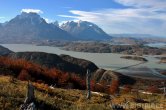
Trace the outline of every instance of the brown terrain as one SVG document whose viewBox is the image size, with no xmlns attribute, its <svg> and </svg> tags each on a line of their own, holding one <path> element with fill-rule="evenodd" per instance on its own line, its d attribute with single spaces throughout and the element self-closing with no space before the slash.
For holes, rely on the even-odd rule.
<svg viewBox="0 0 166 110">
<path fill-rule="evenodd" d="M 95 42 L 70 42 L 65 43 L 61 44 L 61 43 L 56 44 L 52 43 L 52 44 L 49 43 L 45 45 L 52 46 L 58 46 L 62 49 L 69 51 L 85 52 L 96 53 L 120 53 L 124 54 L 141 55 L 157 55 L 166 54 L 166 49 L 164 48 L 159 48 L 161 49 L 157 48 L 151 47 L 140 45 L 111 45 L 107 43 Z"/>
<path fill-rule="evenodd" d="M 121 56 L 120 58 L 128 59 L 131 60 L 144 61 L 144 62 L 149 61 L 147 59 L 142 57 L 136 56 Z"/>
<path fill-rule="evenodd" d="M 161 56 L 159 64 L 160 63 L 166 63 L 166 57 L 162 57 Z"/>
<path fill-rule="evenodd" d="M 110 101 L 118 106 L 121 103 L 125 101 L 125 98 L 130 101 L 131 104 L 136 104 L 140 102 L 154 103 L 150 95 L 148 96 L 142 92 L 146 91 L 155 94 L 157 103 L 164 104 L 165 100 L 160 95 L 164 92 L 158 88 L 163 88 L 162 82 L 166 80 L 156 80 L 137 78 L 132 77 L 128 76 L 109 70 L 100 69 L 91 62 L 81 59 L 77 59 L 70 56 L 64 55 L 59 56 L 51 54 L 36 52 L 10 53 L 12 52 L 8 51 L 5 56 L 0 56 L 0 89 L 3 89 L 0 92 L 1 96 L 0 103 L 0 109 L 18 109 L 21 104 L 22 104 L 25 97 L 26 85 L 28 80 L 32 81 L 35 88 L 36 101 L 35 103 L 39 110 L 47 109 L 54 110 L 64 110 L 69 109 L 73 110 L 77 107 L 81 107 L 84 109 L 108 110 L 113 109 L 110 105 Z M 90 83 L 90 87 L 92 92 L 92 96 L 91 100 L 86 100 L 86 82 L 85 80 L 86 74 L 81 74 L 74 71 L 65 71 L 66 66 L 77 67 L 82 68 L 78 71 L 89 69 L 91 69 L 91 73 L 92 75 Z M 48 63 L 52 58 L 52 64 Z M 64 68 L 63 69 L 58 67 L 57 64 Z M 142 99 L 138 98 L 142 96 Z M 165 105 L 161 106 L 165 108 Z"/>
</svg>

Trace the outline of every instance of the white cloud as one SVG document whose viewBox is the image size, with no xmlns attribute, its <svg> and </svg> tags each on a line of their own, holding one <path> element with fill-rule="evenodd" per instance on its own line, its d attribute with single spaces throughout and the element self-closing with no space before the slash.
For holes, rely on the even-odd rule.
<svg viewBox="0 0 166 110">
<path fill-rule="evenodd" d="M 0 15 L 0 22 L 4 22 L 5 17 L 1 17 Z"/>
<path fill-rule="evenodd" d="M 41 14 L 44 12 L 38 9 L 22 9 L 21 12 L 32 13 L 30 12 L 34 13 Z"/>
<path fill-rule="evenodd" d="M 62 21 L 58 23 L 60 24 L 58 25 L 62 25 L 64 23 L 70 22 L 68 21 Z"/>
<path fill-rule="evenodd" d="M 116 2 L 121 3 L 121 4 L 126 6 L 130 6 L 129 8 L 119 9 L 115 9 L 111 8 L 107 9 L 93 11 L 89 11 L 71 10 L 69 12 L 74 15 L 73 16 L 69 15 L 59 15 L 59 16 L 63 17 L 74 18 L 72 19 L 83 20 L 93 22 L 100 26 L 108 33 L 131 33 L 150 34 L 166 36 L 166 30 L 165 32 L 166 26 L 166 10 L 165 12 L 166 6 L 166 1 L 162 0 L 115 0 Z"/>
<path fill-rule="evenodd" d="M 6 17 L 0 17 L 0 19 L 4 19 Z"/>
<path fill-rule="evenodd" d="M 68 20 L 59 22 L 59 25 L 61 25 L 68 22 L 74 21 L 75 22 L 79 22 L 79 20 L 77 19 L 72 19 L 74 20 L 70 20 L 66 21 Z M 62 16 L 63 16 L 63 15 L 62 14 Z"/>
<path fill-rule="evenodd" d="M 44 18 L 47 23 L 51 23 L 55 21 L 54 20 L 46 18 Z"/>
<path fill-rule="evenodd" d="M 116 2 L 126 6 L 138 7 L 138 8 L 142 7 L 153 8 L 166 8 L 166 1 L 164 0 L 113 0 Z"/>
</svg>

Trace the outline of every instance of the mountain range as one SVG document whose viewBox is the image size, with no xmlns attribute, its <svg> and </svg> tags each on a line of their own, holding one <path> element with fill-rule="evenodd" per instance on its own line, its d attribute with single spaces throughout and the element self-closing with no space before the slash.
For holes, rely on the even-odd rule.
<svg viewBox="0 0 166 110">
<path fill-rule="evenodd" d="M 35 39 L 55 39 L 59 40 L 67 39 L 65 40 L 74 39 L 72 36 L 65 31 L 64 31 L 58 27 L 52 24 L 49 24 L 42 18 L 37 14 L 35 13 L 26 13 L 24 12 L 20 14 L 22 15 L 17 15 L 16 17 L 12 19 L 8 22 L 4 24 L 1 28 L 0 33 L 0 38 L 3 39 L 22 39 L 26 40 Z"/>
<path fill-rule="evenodd" d="M 61 28 L 62 29 L 68 32 L 75 37 L 79 39 L 86 40 L 102 40 L 112 38 L 107 34 L 99 27 L 95 24 L 85 21 L 81 21 L 81 20 L 77 22 L 71 21 L 67 21 L 69 22 L 64 23 L 60 26 Z"/>
<path fill-rule="evenodd" d="M 22 12 L 21 14 L 16 16 L 16 17 L 5 23 L 1 23 L 0 26 L 0 36 L 1 42 L 10 41 L 16 41 L 29 40 L 27 41 L 36 40 L 96 40 L 110 38 L 108 34 L 107 34 L 100 28 L 96 25 L 92 23 L 84 21 L 78 22 L 78 23 L 71 21 L 73 22 L 68 22 L 64 24 L 61 26 L 59 26 L 57 22 L 51 23 L 47 23 L 44 18 L 43 18 L 39 15 L 36 13 L 28 13 Z"/>
</svg>

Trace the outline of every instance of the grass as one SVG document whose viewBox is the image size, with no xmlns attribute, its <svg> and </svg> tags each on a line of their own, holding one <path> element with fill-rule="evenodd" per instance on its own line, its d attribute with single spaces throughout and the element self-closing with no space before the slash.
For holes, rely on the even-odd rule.
<svg viewBox="0 0 166 110">
<path fill-rule="evenodd" d="M 51 89 L 45 84 L 32 83 L 36 87 L 35 92 L 36 100 L 36 104 L 39 109 L 40 110 L 47 110 L 45 109 L 54 110 L 58 110 L 56 109 L 65 110 L 76 110 L 74 109 L 81 110 L 91 110 L 95 108 L 96 106 L 96 110 L 104 110 L 108 109 L 108 110 L 112 109 L 108 106 L 105 106 L 105 104 L 109 105 L 108 104 L 110 100 L 108 98 L 104 98 L 108 95 L 104 94 L 102 95 L 104 96 L 96 95 L 92 95 L 92 99 L 90 100 L 86 100 L 86 91 L 77 90 L 71 89 L 65 90 L 67 89 L 54 88 L 56 89 Z M 20 105 L 22 104 L 25 98 L 26 92 L 27 82 L 14 79 L 14 82 L 13 79 L 11 77 L 5 76 L 0 76 L 0 90 L 1 88 L 0 95 L 0 109 L 3 110 L 19 110 Z"/>
<path fill-rule="evenodd" d="M 92 94 L 92 96 L 91 100 L 87 100 L 86 97 L 86 91 L 83 90 L 69 89 L 54 88 L 54 89 L 49 88 L 47 84 L 32 83 L 35 87 L 35 95 L 36 99 L 35 103 L 39 110 L 112 110 L 110 106 L 111 98 L 110 100 L 109 95 L 105 94 L 98 95 L 96 94 Z M 27 82 L 18 80 L 11 77 L 5 76 L 0 76 L 0 110 L 19 110 L 20 105 L 22 104 L 25 98 L 26 93 L 27 89 Z M 111 101 L 115 104 L 123 104 L 124 106 L 125 101 L 129 101 L 129 105 L 127 105 L 125 110 L 136 110 L 136 107 L 141 106 L 146 110 L 165 110 L 166 106 L 166 100 L 163 96 L 158 94 L 152 95 L 139 94 L 139 98 L 140 98 L 148 102 L 149 103 L 137 103 L 133 100 L 137 97 L 136 93 L 121 93 L 121 95 L 116 97 Z M 126 108 L 129 107 L 130 104 L 130 108 Z"/>
<path fill-rule="evenodd" d="M 120 104 L 124 105 L 126 103 L 126 108 L 128 110 L 135 110 L 137 106 L 138 107 L 142 107 L 145 110 L 166 110 L 165 107 L 166 109 L 166 98 L 164 98 L 162 94 L 156 94 L 150 95 L 139 93 L 138 97 L 136 93 L 127 93 L 129 94 L 124 94 L 117 97 L 112 100 L 113 103 L 116 104 Z M 135 99 L 142 99 L 144 101 L 146 101 L 141 103 L 135 101 Z M 126 102 L 129 102 L 130 103 L 128 103 Z"/>
</svg>

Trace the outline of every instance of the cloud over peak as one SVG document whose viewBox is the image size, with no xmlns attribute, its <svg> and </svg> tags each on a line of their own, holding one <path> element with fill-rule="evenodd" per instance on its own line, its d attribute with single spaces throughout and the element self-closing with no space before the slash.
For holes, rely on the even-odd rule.
<svg viewBox="0 0 166 110">
<path fill-rule="evenodd" d="M 32 13 L 42 14 L 44 12 L 38 9 L 22 9 L 21 12 Z"/>
</svg>

